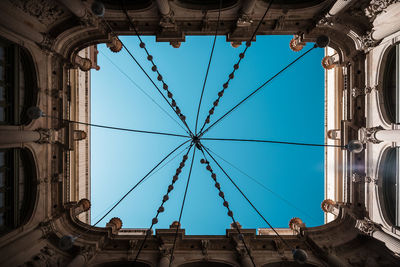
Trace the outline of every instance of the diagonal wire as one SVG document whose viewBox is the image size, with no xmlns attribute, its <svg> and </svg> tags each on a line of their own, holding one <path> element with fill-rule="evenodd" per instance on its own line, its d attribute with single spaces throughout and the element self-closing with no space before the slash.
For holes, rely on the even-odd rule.
<svg viewBox="0 0 400 267">
<path fill-rule="evenodd" d="M 270 140 L 250 139 L 243 139 L 225 138 L 202 138 L 202 140 L 217 141 L 226 141 L 243 142 L 247 142 L 266 143 L 281 144 L 290 145 L 305 146 L 324 147 L 334 147 L 345 148 L 348 146 L 336 145 L 325 144 L 305 143 L 296 142 L 276 141 Z"/>
<path fill-rule="evenodd" d="M 275 233 L 282 241 L 288 248 L 292 249 L 292 248 L 282 237 L 274 228 L 266 219 L 258 210 L 253 204 L 247 197 L 244 193 L 237 185 L 233 180 L 222 167 L 211 154 L 208 150 L 203 144 L 202 146 L 205 151 L 213 160 L 227 177 L 231 182 L 237 189 L 241 194 L 247 201 L 257 213 L 264 221 Z"/>
<path fill-rule="evenodd" d="M 246 42 L 246 46 L 242 53 L 240 54 L 239 59 L 235 65 L 235 66 L 239 66 L 240 63 L 244 57 L 245 54 L 251 44 L 251 42 L 254 38 L 266 16 L 271 7 L 274 0 L 271 0 L 267 8 L 259 22 L 256 28 L 252 34 L 251 38 Z M 206 119 L 201 128 L 200 132 L 202 132 L 207 122 L 208 124 L 207 119 Z M 229 77 L 225 84 L 228 86 L 229 83 L 232 78 L 233 80 L 233 77 L 229 76 Z M 237 69 L 235 67 L 233 71 L 231 74 L 234 75 Z M 219 100 L 222 96 L 218 95 L 217 101 L 219 101 Z M 224 89 L 225 91 L 225 86 L 224 88 L 221 92 L 223 93 Z"/>
<path fill-rule="evenodd" d="M 151 177 L 157 173 L 172 161 L 178 157 L 180 155 L 187 149 L 188 149 L 190 145 L 189 145 L 180 152 L 173 157 L 168 161 L 165 163 L 160 167 L 154 171 L 142 181 L 142 185 L 143 184 Z M 108 206 L 108 207 L 98 214 L 99 215 L 94 216 L 94 219 L 96 219 L 100 217 L 103 212 L 105 212 L 113 206 L 118 200 L 117 200 L 113 202 Z"/>
<path fill-rule="evenodd" d="M 157 219 L 161 211 L 158 208 L 156 215 L 153 219 L 151 225 L 147 231 L 143 241 L 140 246 L 133 262 L 133 264 L 135 264 L 142 250 L 143 249 L 148 237 L 151 233 L 151 231 L 156 222 L 155 223 L 154 219 Z M 188 155 L 193 145 L 193 143 L 191 143 L 187 152 L 186 151 L 186 156 Z M 164 204 L 166 200 L 163 200 L 161 206 L 161 208 Z M 170 192 L 169 190 L 168 193 Z"/>
<path fill-rule="evenodd" d="M 156 105 L 169 117 L 173 120 L 185 131 L 187 130 L 175 119 L 159 104 L 145 91 L 125 72 L 116 64 L 104 53 L 100 50 L 99 50 L 102 55 L 116 68 L 137 88 L 144 94 Z"/>
<path fill-rule="evenodd" d="M 116 35 L 112 28 L 109 24 L 105 18 L 103 18 L 103 20 L 108 27 L 110 31 L 121 43 L 123 47 L 128 53 L 130 56 L 142 71 L 153 85 L 159 93 L 164 99 L 168 104 L 174 112 L 176 115 L 176 112 L 172 105 L 164 95 L 156 84 L 146 71 L 141 65 L 138 61 L 133 55 L 130 51 L 125 45 L 123 41 Z M 191 132 L 188 126 L 185 123 L 185 125 L 188 130 L 189 131 L 186 131 L 190 136 Z M 178 118 L 180 117 L 177 114 Z"/>
<path fill-rule="evenodd" d="M 171 133 L 159 132 L 152 131 L 140 130 L 125 128 L 109 126 L 102 125 L 89 123 L 82 122 L 64 119 L 62 119 L 52 116 L 47 115 L 43 115 L 43 117 L 45 117 L 63 121 L 64 122 L 72 123 L 77 124 L 99 128 L 109 129 L 114 130 L 131 132 L 142 133 L 160 135 L 172 136 L 179 137 L 189 138 L 189 136 Z"/>
<path fill-rule="evenodd" d="M 273 80 L 279 75 L 291 66 L 300 59 L 317 47 L 315 44 L 314 46 L 301 55 L 291 62 L 285 67 L 278 72 L 273 76 L 261 85 L 250 94 L 232 108 L 227 112 L 211 125 L 206 129 L 200 133 L 200 137 L 206 133 L 208 131 L 216 124 L 224 118 L 238 107 L 244 102 L 269 83 Z"/>
<path fill-rule="evenodd" d="M 210 67 L 214 51 L 217 37 L 219 27 L 220 17 L 222 5 L 222 0 L 220 0 L 219 3 L 219 9 L 218 16 L 217 25 L 214 37 L 212 48 L 206 72 L 202 89 L 201 96 L 199 102 L 196 118 L 195 127 L 195 134 L 197 134 L 197 130 L 199 114 L 203 97 L 204 92 L 207 80 Z"/>
<path fill-rule="evenodd" d="M 288 205 L 297 210 L 301 212 L 305 215 L 310 218 L 316 222 L 318 222 L 318 220 L 312 216 L 310 215 L 305 211 L 301 209 L 296 206 L 279 194 L 273 191 L 273 190 L 266 186 L 255 178 L 251 176 L 242 170 L 240 169 L 232 163 L 228 161 L 219 155 L 209 148 L 207 149 L 213 154 L 232 167 L 253 181 L 266 190 L 280 199 Z"/>
<path fill-rule="evenodd" d="M 229 204 L 228 204 L 225 206 L 225 201 L 227 203 L 226 199 L 223 192 L 220 187 L 220 186 L 217 187 L 218 181 L 217 183 L 216 175 L 214 180 L 216 184 L 216 186 L 218 190 L 219 192 L 219 196 L 223 199 L 225 208 L 228 210 L 228 216 L 231 217 L 234 227 L 237 231 L 239 236 L 239 240 L 242 240 L 242 242 L 248 255 L 251 260 L 254 267 L 256 267 L 254 260 L 246 243 L 243 235 L 241 232 L 240 228 L 237 223 L 229 206 Z M 200 150 L 202 153 L 206 162 L 208 162 L 207 158 L 203 150 L 204 146 L 201 145 Z M 210 172 L 215 175 L 215 174 L 212 169 L 209 169 Z"/>
<path fill-rule="evenodd" d="M 129 16 L 129 15 L 123 1 L 122 3 L 122 7 L 123 11 L 124 12 L 130 26 L 134 31 L 140 42 L 144 44 L 144 43 L 136 27 Z M 148 58 L 151 57 L 151 59 L 150 60 L 154 67 L 155 66 L 157 65 L 154 62 L 153 58 L 150 54 L 146 46 L 141 47 L 144 49 L 146 54 L 147 54 Z M 189 127 L 185 121 L 181 119 L 184 124 L 192 136 L 193 134 Z M 159 71 L 157 67 L 156 70 L 155 70 L 159 77 L 163 77 Z M 161 79 L 161 81 L 163 81 L 162 78 Z M 168 99 L 167 102 L 169 103 Z M 172 104 L 171 107 L 173 108 Z M 161 91 L 160 92 L 161 94 Z"/>
<path fill-rule="evenodd" d="M 175 233 L 174 240 L 171 252 L 169 266 L 171 266 L 172 261 L 175 247 L 178 233 L 178 230 L 181 223 L 181 220 L 185 203 L 186 198 L 190 181 L 193 165 L 194 160 L 195 156 L 196 149 L 194 149 L 193 153 L 192 160 L 187 181 L 183 199 L 181 208 L 178 222 Z"/>
<path fill-rule="evenodd" d="M 187 140 L 180 145 L 174 149 L 168 154 L 158 163 L 140 180 L 124 195 L 123 195 L 111 209 L 96 222 L 93 226 L 95 226 L 101 221 L 113 210 L 127 197 L 130 193 L 146 179 L 154 170 L 172 154 L 181 147 L 185 144 L 189 142 L 191 140 Z"/>
</svg>

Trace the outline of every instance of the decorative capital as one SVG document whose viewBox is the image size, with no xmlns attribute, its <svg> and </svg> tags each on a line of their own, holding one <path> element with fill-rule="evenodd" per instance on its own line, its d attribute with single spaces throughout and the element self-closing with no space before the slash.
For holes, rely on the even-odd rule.
<svg viewBox="0 0 400 267">
<path fill-rule="evenodd" d="M 245 14 L 243 13 L 238 19 L 236 23 L 236 26 L 239 27 L 248 27 L 252 25 L 253 21 L 250 16 L 249 14 Z"/>
<path fill-rule="evenodd" d="M 355 227 L 360 231 L 365 234 L 371 236 L 375 231 L 379 230 L 379 229 L 375 223 L 370 220 L 366 218 L 363 219 L 365 220 L 357 220 L 356 223 Z"/>
<path fill-rule="evenodd" d="M 374 30 L 367 32 L 367 34 L 360 37 L 361 45 L 361 49 L 368 51 L 370 49 L 374 47 L 379 43 L 372 37 L 373 31 Z"/>
<path fill-rule="evenodd" d="M 54 143 L 55 141 L 53 137 L 54 137 L 53 132 L 53 130 L 49 129 L 40 128 L 35 130 L 36 131 L 40 134 L 40 136 L 39 140 L 36 141 L 36 143 L 43 144 Z"/>
<path fill-rule="evenodd" d="M 359 140 L 364 143 L 369 143 L 378 144 L 382 142 L 381 140 L 376 139 L 375 135 L 377 131 L 383 130 L 383 127 L 381 126 L 376 126 L 378 127 L 364 128 L 360 128 L 359 131 Z"/>
<path fill-rule="evenodd" d="M 48 237 L 53 231 L 53 229 L 51 225 L 51 221 L 49 220 L 41 222 L 39 224 L 40 229 L 43 233 L 43 237 L 45 238 L 49 238 Z"/>
<path fill-rule="evenodd" d="M 208 255 L 208 250 L 210 241 L 208 240 L 201 240 L 201 248 L 204 259 L 204 260 L 208 260 L 209 256 Z"/>
</svg>

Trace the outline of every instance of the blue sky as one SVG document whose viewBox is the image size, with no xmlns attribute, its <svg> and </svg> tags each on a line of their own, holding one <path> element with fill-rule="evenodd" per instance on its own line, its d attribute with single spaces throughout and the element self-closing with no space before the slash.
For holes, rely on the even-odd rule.
<svg viewBox="0 0 400 267">
<path fill-rule="evenodd" d="M 274 227 L 287 227 L 291 217 L 301 217 L 308 227 L 323 224 L 323 214 L 320 205 L 324 197 L 324 149 L 320 147 L 310 147 L 269 144 L 210 141 L 201 142 L 219 156 L 213 155 Z M 324 71 L 320 63 L 324 53 L 324 49 L 315 49 L 210 130 L 204 137 L 260 139 L 314 143 L 324 143 Z M 174 118 L 179 121 L 153 86 L 124 50 L 114 54 L 103 44 L 98 46 L 100 71 L 92 71 L 91 108 L 92 123 L 137 129 L 185 134 L 182 128 L 138 89 L 137 84 Z M 186 139 L 178 137 L 160 136 L 92 128 L 91 137 L 91 179 L 92 223 L 98 218 L 166 155 Z M 154 37 L 143 38 L 159 69 L 183 113 L 190 128 L 194 130 L 197 108 L 213 40 L 212 36 L 188 36 L 179 49 L 175 49 L 167 43 L 156 43 Z M 290 36 L 258 36 L 257 41 L 252 44 L 212 117 L 213 122 L 301 53 L 314 44 L 309 44 L 299 53 L 289 50 Z M 201 154 L 197 150 L 182 221 L 187 234 L 224 234 L 231 222 L 210 176 L 204 165 L 200 164 Z M 108 216 L 98 226 L 103 226 L 112 217 L 120 217 L 125 228 L 148 228 L 181 160 L 185 146 L 171 157 L 172 161 L 149 178 L 135 190 Z M 213 103 L 242 51 L 246 47 L 232 48 L 223 35 L 217 41 L 199 117 L 200 128 Z M 267 226 L 250 207 L 215 164 L 211 163 L 236 219 L 246 228 L 262 228 Z M 188 161 L 165 206 L 165 212 L 160 215 L 156 228 L 168 228 L 171 222 L 178 219 L 192 155 L 191 151 Z M 125 44 L 159 85 L 144 52 L 135 36 L 121 38 Z M 129 80 L 108 60 L 110 59 L 133 80 Z M 267 188 L 280 195 L 286 202 L 270 192 Z M 258 183 L 236 169 L 237 168 L 255 179 Z"/>
</svg>

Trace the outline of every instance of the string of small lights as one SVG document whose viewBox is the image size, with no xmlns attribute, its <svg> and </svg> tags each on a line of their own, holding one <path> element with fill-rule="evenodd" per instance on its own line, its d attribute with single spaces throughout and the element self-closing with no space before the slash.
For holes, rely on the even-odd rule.
<svg viewBox="0 0 400 267">
<path fill-rule="evenodd" d="M 220 100 L 224 94 L 225 90 L 228 88 L 229 84 L 230 81 L 234 78 L 235 72 L 239 69 L 239 65 L 241 61 L 245 56 L 246 52 L 251 45 L 251 43 L 253 40 L 260 27 L 266 16 L 274 0 L 271 0 L 267 8 L 250 38 L 245 44 L 245 49 L 239 54 L 239 58 L 237 62 L 233 67 L 233 71 L 229 74 L 228 79 L 223 85 L 223 86 L 222 90 L 218 92 L 218 96 L 216 100 L 213 102 L 213 106 L 209 111 L 209 113 L 204 122 L 200 130 L 200 132 L 202 132 L 206 124 L 210 123 L 210 118 L 214 113 L 215 109 L 218 105 Z"/>
<path fill-rule="evenodd" d="M 105 18 L 103 18 L 104 23 L 108 27 L 111 34 L 121 42 L 122 46 L 146 76 L 156 89 L 163 98 L 168 104 L 177 116 L 182 120 L 182 119 L 186 120 L 186 118 L 180 111 L 179 107 L 176 106 L 176 102 L 172 102 L 170 103 L 166 96 L 165 96 L 157 85 L 147 72 L 134 56 L 124 43 L 116 34 L 113 30 L 111 26 Z M 186 123 L 186 121 L 182 121 L 187 129 L 186 131 L 189 135 L 193 135 L 190 129 Z M 167 95 L 170 98 L 172 98 L 173 94 L 169 92 Z M 163 89 L 165 90 L 169 89 L 168 88 L 167 84 L 165 87 L 163 84 Z"/>
<path fill-rule="evenodd" d="M 238 186 L 228 174 L 217 161 L 211 154 L 208 150 L 203 144 L 202 146 L 203 150 L 208 154 L 215 163 L 221 170 L 235 187 L 240 193 L 247 201 L 256 212 L 264 221 L 274 232 L 288 248 L 293 249 L 282 237 L 266 219 L 259 211 Z"/>
<path fill-rule="evenodd" d="M 193 134 L 190 129 L 186 122 L 186 116 L 182 113 L 180 108 L 178 106 L 175 99 L 174 100 L 173 95 L 163 77 L 154 61 L 154 57 L 151 55 L 146 47 L 146 45 L 143 41 L 135 25 L 132 21 L 129 15 L 125 6 L 123 6 L 123 10 L 128 21 L 129 25 L 134 31 L 140 42 L 139 47 L 143 49 L 144 49 L 145 52 L 147 56 L 147 60 L 152 64 L 151 70 L 157 73 L 157 80 L 162 83 L 162 87 L 166 92 L 168 98 L 171 99 L 171 104 L 175 111 L 190 133 L 191 133 L 192 136 Z"/>
<path fill-rule="evenodd" d="M 195 127 L 195 134 L 197 134 L 198 121 L 201 105 L 205 88 L 212 59 L 215 47 L 218 31 L 220 23 L 220 19 L 222 4 L 222 0 L 219 1 L 219 6 L 218 15 L 217 24 L 213 41 L 213 43 L 211 51 L 207 68 L 204 80 L 201 94 L 198 107 L 196 118 Z"/>
<path fill-rule="evenodd" d="M 242 233 L 241 232 L 240 228 L 235 219 L 232 211 L 230 208 L 228 201 L 226 200 L 224 192 L 221 190 L 221 186 L 219 182 L 218 184 L 217 177 L 209 163 L 203 150 L 204 149 L 199 149 L 202 153 L 204 158 L 200 160 L 200 163 L 206 165 L 206 169 L 211 173 L 211 177 L 214 181 L 215 182 L 215 186 L 219 192 L 218 195 L 222 198 L 223 202 L 223 206 L 228 210 L 227 214 L 232 220 L 234 228 L 237 230 L 239 239 L 241 240 L 244 246 L 247 253 L 251 260 L 254 267 L 256 267 L 255 263 L 244 237 Z"/>
<path fill-rule="evenodd" d="M 163 197 L 162 202 L 160 206 L 157 211 L 156 215 L 152 220 L 151 224 L 148 230 L 147 231 L 143 241 L 140 246 L 134 260 L 135 264 L 147 240 L 148 236 L 150 236 L 153 226 L 158 223 L 158 218 L 159 214 L 165 211 L 164 205 L 169 199 L 169 194 L 174 188 L 174 184 L 178 181 L 179 177 L 179 175 L 182 171 L 188 158 L 188 155 L 193 145 L 192 143 L 183 157 L 181 162 L 176 170 L 176 172 L 172 179 L 172 181 L 168 187 L 167 192 Z"/>
<path fill-rule="evenodd" d="M 174 252 L 177 238 L 179 228 L 181 224 L 181 220 L 185 203 L 188 190 L 191 176 L 193 166 L 195 155 L 196 149 L 194 149 L 192 159 L 190 168 L 186 185 L 181 207 L 178 222 L 176 225 L 176 229 L 174 237 L 173 245 L 171 251 L 169 266 L 171 266 L 173 259 Z"/>
<path fill-rule="evenodd" d="M 145 95 L 156 105 L 169 117 L 174 121 L 175 121 L 177 125 L 183 129 L 184 131 L 188 131 L 175 119 L 159 104 L 140 86 L 125 72 L 115 63 L 104 53 L 100 50 L 100 52 L 116 69 L 122 74 L 137 88 Z"/>
</svg>

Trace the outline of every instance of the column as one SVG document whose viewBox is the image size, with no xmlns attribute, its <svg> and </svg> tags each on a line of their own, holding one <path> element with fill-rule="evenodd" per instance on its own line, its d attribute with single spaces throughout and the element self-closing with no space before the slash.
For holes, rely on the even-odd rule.
<svg viewBox="0 0 400 267">
<path fill-rule="evenodd" d="M 363 220 L 357 220 L 356 223 L 355 227 L 363 233 L 372 237 L 384 243 L 388 249 L 395 253 L 400 254 L 400 241 L 397 239 L 381 230 L 375 223 L 370 220 L 366 218 Z"/>
<path fill-rule="evenodd" d="M 244 15 L 249 16 L 252 14 L 256 1 L 257 0 L 244 0 L 242 4 L 242 6 L 241 10 Z"/>
<path fill-rule="evenodd" d="M 156 0 L 158 7 L 158 8 L 160 12 L 163 16 L 167 16 L 170 15 L 171 10 L 169 5 L 168 0 Z"/>
<path fill-rule="evenodd" d="M 60 2 L 66 7 L 75 15 L 80 18 L 84 17 L 86 14 L 86 9 L 81 0 L 57 0 Z"/>
<path fill-rule="evenodd" d="M 386 130 L 381 127 L 382 126 L 376 126 L 378 127 L 364 128 L 360 128 L 359 133 L 359 139 L 364 143 L 368 143 L 366 142 L 377 144 L 383 142 L 400 142 L 400 130 Z"/>
<path fill-rule="evenodd" d="M 36 142 L 41 140 L 41 135 L 39 131 L 35 131 L 15 130 L 0 130 L 0 147 L 6 147 L 10 145 L 14 145 L 15 147 L 20 146 L 22 146 L 22 144 L 32 142 Z"/>
<path fill-rule="evenodd" d="M 66 266 L 68 267 L 82 267 L 86 266 L 86 257 L 84 255 L 80 254 L 79 254 L 73 258 L 71 262 Z"/>
<path fill-rule="evenodd" d="M 250 257 L 247 253 L 245 253 L 240 257 L 241 259 L 241 266 L 244 267 L 253 267 L 253 264 Z"/>
<path fill-rule="evenodd" d="M 170 263 L 170 256 L 166 254 L 162 255 L 159 261 L 159 267 L 169 267 Z"/>
</svg>

